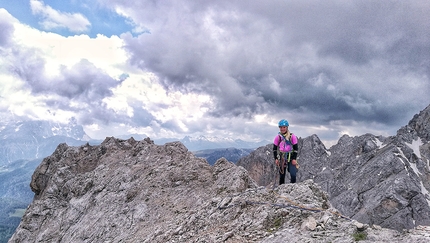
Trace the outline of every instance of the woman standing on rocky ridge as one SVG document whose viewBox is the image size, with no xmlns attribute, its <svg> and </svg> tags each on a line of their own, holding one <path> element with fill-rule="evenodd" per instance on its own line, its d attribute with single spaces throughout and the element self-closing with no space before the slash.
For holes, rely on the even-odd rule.
<svg viewBox="0 0 430 243">
<path fill-rule="evenodd" d="M 285 174 L 287 169 L 290 174 L 290 182 L 295 184 L 296 180 L 296 174 L 298 170 L 297 156 L 298 152 L 298 140 L 297 136 L 291 133 L 288 128 L 289 126 L 288 120 L 282 119 L 278 124 L 280 131 L 274 139 L 273 152 L 276 165 L 279 167 L 279 183 L 280 185 L 285 183 Z"/>
</svg>

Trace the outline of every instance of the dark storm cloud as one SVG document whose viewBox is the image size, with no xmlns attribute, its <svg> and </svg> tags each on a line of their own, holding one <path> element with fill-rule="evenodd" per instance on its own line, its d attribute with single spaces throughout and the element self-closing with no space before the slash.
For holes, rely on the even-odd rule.
<svg viewBox="0 0 430 243">
<path fill-rule="evenodd" d="M 318 117 L 318 121 L 327 124 L 335 120 L 373 121 L 388 124 L 411 116 L 419 109 L 426 106 L 429 101 L 424 91 L 429 91 L 430 55 L 430 19 L 426 13 L 430 10 L 430 4 L 426 1 L 323 1 L 255 1 L 251 3 L 243 1 L 188 1 L 177 3 L 142 1 L 136 3 L 121 1 L 112 1 L 112 7 L 121 7 L 137 23 L 149 31 L 136 37 L 130 35 L 122 35 L 133 64 L 156 74 L 161 82 L 167 89 L 210 94 L 218 105 L 209 113 L 214 116 L 235 116 L 252 117 L 255 113 L 289 112 L 294 111 L 307 113 L 308 117 Z M 410 96 L 415 96 L 418 101 L 410 102 Z M 405 85 L 409 78 L 414 85 Z M 310 119 L 304 123 L 312 123 L 317 119 Z"/>
<path fill-rule="evenodd" d="M 354 65 L 367 64 L 372 58 L 374 53 L 371 47 L 367 46 L 365 43 L 355 42 L 357 43 L 343 41 L 339 41 L 325 47 L 319 53 L 323 56 L 331 56 L 340 58 L 347 63 Z"/>
</svg>

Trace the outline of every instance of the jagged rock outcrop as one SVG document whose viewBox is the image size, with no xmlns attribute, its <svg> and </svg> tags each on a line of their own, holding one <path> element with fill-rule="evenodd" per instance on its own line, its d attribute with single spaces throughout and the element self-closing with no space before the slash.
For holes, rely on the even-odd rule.
<svg viewBox="0 0 430 243">
<path fill-rule="evenodd" d="M 245 169 L 223 159 L 218 160 L 214 166 L 210 166 L 204 159 L 197 158 L 179 142 L 156 145 L 148 138 L 141 141 L 107 138 L 101 145 L 95 146 L 85 145 L 74 148 L 61 143 L 52 155 L 44 159 L 34 173 L 30 185 L 35 194 L 35 198 L 26 211 L 19 226 L 9 242 L 303 242 L 355 242 L 354 237 L 366 235 L 368 242 L 382 241 L 387 242 L 427 242 L 430 232 L 429 228 L 422 227 L 402 233 L 376 226 L 363 225 L 342 216 L 329 202 L 327 194 L 321 190 L 319 186 L 309 180 L 294 185 L 288 184 L 272 189 L 258 186 Z"/>
<path fill-rule="evenodd" d="M 399 129 L 397 135 L 386 138 L 370 134 L 354 137 L 345 135 L 340 138 L 337 144 L 328 149 L 324 146 L 316 135 L 299 140 L 299 159 L 300 169 L 298 175 L 298 181 L 311 179 L 327 192 L 332 205 L 346 215 L 360 222 L 368 224 L 375 224 L 398 230 L 414 228 L 419 225 L 430 225 L 430 169 L 429 165 L 430 157 L 430 106 L 412 118 L 408 125 Z M 277 182 L 277 173 L 274 165 L 272 153 L 272 144 L 259 149 L 238 161 L 237 165 L 247 168 L 251 177 L 260 185 L 270 185 Z"/>
<path fill-rule="evenodd" d="M 244 167 L 248 172 L 251 177 L 256 181 L 258 185 L 262 186 L 266 186 L 270 185 L 274 186 L 277 182 L 276 178 L 277 174 L 277 169 L 278 169 L 274 163 L 272 150 L 274 145 L 269 144 L 258 148 L 247 156 L 240 158 L 236 164 L 236 165 Z"/>
</svg>

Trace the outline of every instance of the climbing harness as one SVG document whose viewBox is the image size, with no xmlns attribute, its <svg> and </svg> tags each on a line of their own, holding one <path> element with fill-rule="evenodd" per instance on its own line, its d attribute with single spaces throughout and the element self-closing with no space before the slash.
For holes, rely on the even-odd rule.
<svg viewBox="0 0 430 243">
<path fill-rule="evenodd" d="M 292 133 L 291 133 L 288 131 L 285 135 L 279 132 L 280 133 L 278 133 L 281 139 L 281 140 L 278 145 L 279 148 L 281 142 L 284 141 L 284 145 L 283 143 L 284 150 L 288 144 L 290 147 L 290 151 L 292 147 L 293 146 L 290 140 L 291 140 Z"/>
<path fill-rule="evenodd" d="M 279 133 L 280 140 L 278 144 L 278 149 L 282 141 L 284 141 L 283 146 L 285 150 L 287 145 L 291 146 L 290 147 L 290 152 L 281 152 L 280 149 L 277 157 L 279 162 L 277 166 L 280 174 L 284 174 L 285 168 L 286 165 L 287 167 L 287 163 L 290 162 L 291 157 L 292 147 L 293 146 L 290 140 L 292 135 L 289 131 L 285 134 L 285 135 L 279 132 L 278 135 Z M 288 153 L 288 158 L 286 161 L 285 156 Z"/>
</svg>

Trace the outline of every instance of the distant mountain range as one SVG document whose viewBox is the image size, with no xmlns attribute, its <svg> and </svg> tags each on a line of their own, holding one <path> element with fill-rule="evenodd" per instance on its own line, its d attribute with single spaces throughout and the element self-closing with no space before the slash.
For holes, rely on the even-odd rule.
<svg viewBox="0 0 430 243">
<path fill-rule="evenodd" d="M 17 121 L 8 123 L 0 123 L 0 242 L 6 242 L 8 241 L 1 241 L 11 235 L 19 223 L 20 215 L 16 213 L 22 211 L 31 201 L 34 195 L 29 186 L 33 172 L 43 159 L 53 153 L 59 144 L 65 143 L 71 146 L 79 146 L 88 143 L 92 145 L 99 145 L 103 140 L 99 140 L 91 139 L 85 132 L 82 126 L 73 121 L 67 124 L 63 124 L 46 121 Z M 235 163 L 239 158 L 248 154 L 254 149 L 260 146 L 268 143 L 268 141 L 254 142 L 250 142 L 225 138 L 200 136 L 195 138 L 187 136 L 182 139 L 170 138 L 151 139 L 157 144 L 162 145 L 168 142 L 179 141 L 200 157 L 205 158 L 210 164 L 214 164 L 216 160 L 223 157 Z M 136 140 L 142 140 L 148 136 L 141 134 L 130 134 L 117 137 L 121 139 L 128 139 L 132 137 Z"/>
<path fill-rule="evenodd" d="M 216 161 L 222 157 L 223 157 L 229 161 L 235 163 L 241 158 L 250 154 L 255 149 L 244 149 L 230 148 L 226 148 L 224 149 L 213 149 L 201 150 L 194 152 L 194 155 L 198 157 L 204 158 L 210 165 L 214 165 Z"/>
<path fill-rule="evenodd" d="M 202 136 L 194 137 L 190 136 L 186 136 L 182 139 L 174 138 L 154 138 L 150 137 L 155 143 L 159 145 L 163 145 L 168 142 L 173 142 L 178 141 L 185 145 L 189 151 L 195 152 L 205 150 L 219 149 L 223 150 L 227 148 L 255 149 L 271 142 L 267 140 L 263 140 L 258 142 L 246 141 L 239 139 L 235 139 L 213 136 Z M 124 139 L 128 139 L 132 137 L 136 140 L 142 140 L 148 136 L 141 134 L 131 134 L 127 135 L 114 136 L 117 138 Z M 102 143 L 101 139 L 98 143 Z"/>
<path fill-rule="evenodd" d="M 89 136 L 84 132 L 83 127 L 74 123 L 64 124 L 54 123 L 46 121 L 17 121 L 19 122 L 4 124 L 0 124 L 0 166 L 7 165 L 17 160 L 32 160 L 45 157 L 51 154 L 60 143 L 66 143 L 75 146 L 83 144 L 90 140 Z"/>
<path fill-rule="evenodd" d="M 104 140 L 98 140 L 92 139 L 86 134 L 81 125 L 77 125 L 75 121 L 67 124 L 63 124 L 46 121 L 19 121 L 14 123 L 0 124 L 0 166 L 9 164 L 17 160 L 30 160 L 47 157 L 52 154 L 57 146 L 61 143 L 66 143 L 71 146 L 78 146 L 87 143 L 87 142 L 94 145 L 99 144 Z M 234 140 L 229 138 L 200 136 L 196 137 L 187 136 L 181 139 L 173 138 L 151 138 L 157 144 L 161 145 L 168 142 L 179 141 L 185 145 L 191 151 L 196 151 L 210 149 L 238 148 L 243 149 L 253 149 L 265 145 L 270 141 L 251 142 L 238 139 Z M 125 139 L 132 137 L 136 140 L 142 140 L 148 136 L 142 134 L 119 135 L 118 138 Z"/>
<path fill-rule="evenodd" d="M 194 152 L 197 151 L 211 149 L 239 148 L 244 149 L 254 149 L 267 144 L 271 142 L 267 140 L 263 140 L 258 142 L 246 141 L 239 139 L 234 139 L 219 137 L 214 137 L 202 136 L 196 137 L 186 136 L 180 140 L 176 139 L 168 138 L 157 139 L 153 139 L 155 143 L 161 145 L 167 143 L 165 142 L 179 141 L 186 146 L 189 150 Z"/>
</svg>

